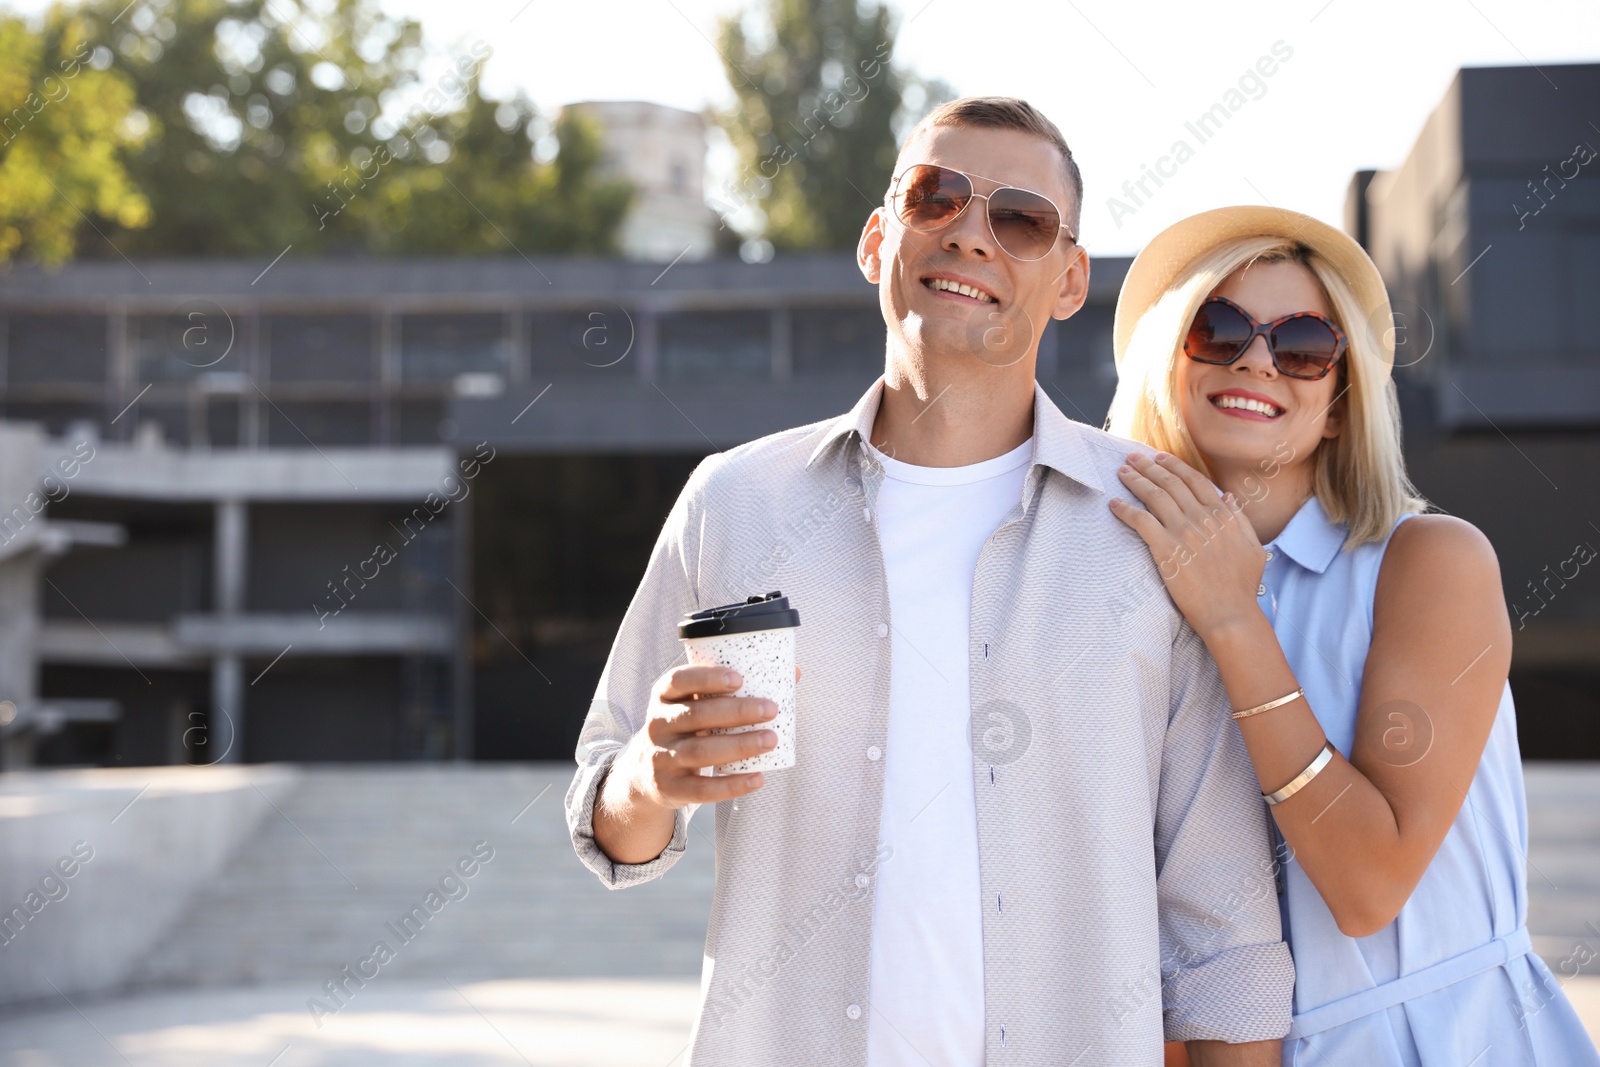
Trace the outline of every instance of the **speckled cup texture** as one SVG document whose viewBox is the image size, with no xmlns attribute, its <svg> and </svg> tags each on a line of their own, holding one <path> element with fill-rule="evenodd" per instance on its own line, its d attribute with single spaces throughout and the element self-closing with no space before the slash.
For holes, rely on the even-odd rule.
<svg viewBox="0 0 1600 1067">
<path fill-rule="evenodd" d="M 778 705 L 778 715 L 772 720 L 758 724 L 714 730 L 713 733 L 736 733 L 751 730 L 771 729 L 777 733 L 777 744 L 773 749 L 753 757 L 715 767 L 716 773 L 721 775 L 780 769 L 794 766 L 796 761 L 795 732 L 795 627 L 771 629 L 683 640 L 691 664 L 732 668 L 740 673 L 743 683 L 733 696 L 771 699 Z"/>
</svg>

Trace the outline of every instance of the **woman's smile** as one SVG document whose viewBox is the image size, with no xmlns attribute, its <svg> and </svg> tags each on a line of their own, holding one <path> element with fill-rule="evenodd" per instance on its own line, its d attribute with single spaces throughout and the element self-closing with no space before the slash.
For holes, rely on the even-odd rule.
<svg viewBox="0 0 1600 1067">
<path fill-rule="evenodd" d="M 1241 389 L 1231 388 L 1208 395 L 1211 405 L 1224 414 L 1238 418 L 1270 422 L 1279 418 L 1288 410 L 1284 406 L 1261 394 Z"/>
</svg>

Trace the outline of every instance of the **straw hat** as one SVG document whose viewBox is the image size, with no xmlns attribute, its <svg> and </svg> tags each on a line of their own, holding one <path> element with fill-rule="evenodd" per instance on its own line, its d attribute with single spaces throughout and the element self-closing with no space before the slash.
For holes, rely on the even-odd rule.
<svg viewBox="0 0 1600 1067">
<path fill-rule="evenodd" d="M 1188 217 L 1161 232 L 1136 256 L 1124 280 L 1116 307 L 1113 338 L 1115 359 L 1119 367 L 1137 322 L 1192 260 L 1220 243 L 1239 237 L 1266 235 L 1296 240 L 1328 262 L 1344 278 L 1367 315 L 1379 344 L 1377 355 L 1387 377 L 1393 365 L 1394 334 L 1388 293 L 1380 273 L 1359 243 L 1342 231 L 1305 214 L 1267 206 L 1248 205 L 1214 209 Z"/>
</svg>

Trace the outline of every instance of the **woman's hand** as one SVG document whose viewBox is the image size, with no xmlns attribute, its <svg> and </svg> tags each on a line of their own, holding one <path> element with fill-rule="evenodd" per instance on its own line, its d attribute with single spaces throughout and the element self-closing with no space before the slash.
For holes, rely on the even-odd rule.
<svg viewBox="0 0 1600 1067">
<path fill-rule="evenodd" d="M 1159 452 L 1155 460 L 1135 452 L 1119 473 L 1124 484 L 1146 506 L 1143 510 L 1115 497 L 1109 502 L 1114 513 L 1144 540 L 1158 565 L 1160 575 L 1175 604 L 1202 639 L 1215 630 L 1259 610 L 1256 594 L 1267 556 L 1236 498 L 1221 495 L 1210 481 L 1175 456 Z"/>
</svg>

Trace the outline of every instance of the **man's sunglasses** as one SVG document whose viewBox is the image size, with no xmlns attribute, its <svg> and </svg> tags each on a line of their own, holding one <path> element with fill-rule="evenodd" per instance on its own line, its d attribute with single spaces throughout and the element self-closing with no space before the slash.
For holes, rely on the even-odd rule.
<svg viewBox="0 0 1600 1067">
<path fill-rule="evenodd" d="M 1265 335 L 1276 369 L 1285 376 L 1309 380 L 1320 380 L 1335 366 L 1347 347 L 1346 336 L 1333 322 L 1319 313 L 1307 311 L 1293 313 L 1265 323 L 1258 322 L 1240 307 L 1224 297 L 1212 296 L 1202 303 L 1189 328 L 1183 346 L 1187 356 L 1198 362 L 1216 365 L 1230 365 L 1239 358 L 1257 335 Z"/>
<path fill-rule="evenodd" d="M 1054 248 L 1060 232 L 1067 229 L 1069 242 L 1077 240 L 1064 223 L 1056 204 L 1039 193 L 1003 185 L 996 180 L 930 164 L 919 164 L 909 167 L 893 180 L 887 200 L 896 218 L 909 229 L 924 233 L 935 231 L 955 221 L 975 198 L 986 199 L 988 227 L 997 245 L 1019 261 L 1041 260 Z M 989 194 L 977 194 L 972 186 L 974 176 L 1001 186 Z"/>
</svg>

